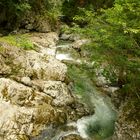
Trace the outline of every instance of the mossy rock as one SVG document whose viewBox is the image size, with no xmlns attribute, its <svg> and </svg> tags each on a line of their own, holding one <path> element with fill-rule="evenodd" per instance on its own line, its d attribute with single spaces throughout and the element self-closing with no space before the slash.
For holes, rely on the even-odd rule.
<svg viewBox="0 0 140 140">
<path fill-rule="evenodd" d="M 12 46 L 14 46 L 22 48 L 26 50 L 33 49 L 34 47 L 33 43 L 28 39 L 29 37 L 29 35 L 27 34 L 24 34 L 20 35 L 11 35 L 0 37 L 0 42 L 7 43 Z"/>
</svg>

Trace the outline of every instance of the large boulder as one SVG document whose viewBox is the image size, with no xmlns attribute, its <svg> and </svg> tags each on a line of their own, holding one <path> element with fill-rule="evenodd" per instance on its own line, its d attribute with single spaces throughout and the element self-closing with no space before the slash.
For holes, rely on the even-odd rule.
<svg viewBox="0 0 140 140">
<path fill-rule="evenodd" d="M 52 98 L 47 95 L 46 94 L 35 91 L 31 88 L 23 85 L 23 84 L 18 83 L 12 80 L 5 78 L 0 78 L 0 99 L 1 97 L 4 101 L 9 102 L 12 104 L 20 106 L 24 106 L 31 107 L 37 106 L 44 103 L 50 104 L 52 100 Z"/>
<path fill-rule="evenodd" d="M 66 65 L 55 59 L 54 60 L 54 56 L 52 57 L 51 58 L 47 47 L 45 50 L 44 45 L 40 44 L 43 46 L 41 48 L 39 47 L 38 46 L 39 52 L 34 50 L 26 51 L 23 50 L 14 46 L 4 43 L 3 42 L 1 48 L 0 53 L 0 74 L 7 77 L 15 77 L 16 79 L 19 77 L 29 77 L 32 79 L 38 79 L 51 80 L 55 80 L 64 81 L 66 75 L 67 69 Z M 57 35 L 54 33 L 50 33 L 43 37 L 51 40 L 47 41 L 47 39 L 45 39 L 45 46 L 47 45 L 54 46 L 56 41 L 57 41 Z"/>
<path fill-rule="evenodd" d="M 75 49 L 79 49 L 84 45 L 89 43 L 91 41 L 88 39 L 81 39 L 74 41 L 74 43 L 72 45 L 73 48 Z"/>
<path fill-rule="evenodd" d="M 50 23 L 48 17 L 42 16 L 38 14 L 37 15 L 33 12 L 27 12 L 26 14 L 22 19 L 20 23 L 20 28 L 25 29 L 31 31 L 35 31 L 39 32 L 46 33 L 50 32 L 52 29 L 50 28 L 52 28 Z"/>
<path fill-rule="evenodd" d="M 56 123 L 58 124 L 60 123 L 64 123 L 66 119 L 65 111 L 63 111 L 60 107 L 59 109 L 55 108 L 51 105 L 52 101 L 52 97 L 42 92 L 38 92 L 38 91 L 33 89 L 33 88 L 28 87 L 9 79 L 4 78 L 0 78 L 0 96 L 1 100 L 0 105 L 0 110 L 1 114 L 0 119 L 0 133 L 2 133 L 4 138 L 4 140 L 6 140 L 11 139 L 9 140 L 15 139 L 19 140 L 22 136 L 26 137 L 26 140 L 28 135 L 33 136 L 39 134 L 40 131 L 44 128 L 46 124 L 48 125 Z"/>
<path fill-rule="evenodd" d="M 54 32 L 49 32 L 51 33 L 35 33 L 31 36 L 31 40 L 36 43 L 44 47 L 54 46 L 52 47 L 54 47 L 59 39 L 58 34 Z"/>
<path fill-rule="evenodd" d="M 27 51 L 26 58 L 27 61 L 25 63 L 26 67 L 25 68 L 25 74 L 26 74 L 31 77 L 33 78 L 31 79 L 38 79 L 51 80 L 55 80 L 64 81 L 66 75 L 67 69 L 66 65 L 57 60 L 52 58 L 50 59 L 46 56 L 42 56 L 41 53 L 38 53 L 34 51 L 29 51 L 28 53 Z"/>
<path fill-rule="evenodd" d="M 51 102 L 56 106 L 62 106 L 68 104 L 72 104 L 74 101 L 72 95 L 70 93 L 66 84 L 60 81 L 42 81 L 36 80 L 38 81 L 33 81 L 33 84 L 39 88 L 46 94 L 52 97 L 53 98 L 55 99 Z"/>
</svg>

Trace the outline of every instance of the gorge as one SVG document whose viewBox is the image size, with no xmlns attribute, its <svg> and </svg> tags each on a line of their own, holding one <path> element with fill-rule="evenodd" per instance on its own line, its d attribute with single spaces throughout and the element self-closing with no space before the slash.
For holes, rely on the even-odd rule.
<svg viewBox="0 0 140 140">
<path fill-rule="evenodd" d="M 0 140 L 140 140 L 140 115 L 139 111 L 140 107 L 139 100 L 140 102 L 140 77 L 140 40 L 139 42 L 140 29 L 139 14 L 140 4 L 139 0 L 87 0 L 22 0 L 8 0 L 10 1 L 0 0 Z"/>
</svg>

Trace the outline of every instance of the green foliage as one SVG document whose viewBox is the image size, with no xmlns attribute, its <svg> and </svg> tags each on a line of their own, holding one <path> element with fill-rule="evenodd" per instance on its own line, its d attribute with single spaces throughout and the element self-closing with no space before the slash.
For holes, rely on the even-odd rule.
<svg viewBox="0 0 140 140">
<path fill-rule="evenodd" d="M 16 13 L 19 17 L 21 12 L 22 13 L 26 11 L 27 10 L 31 9 L 31 6 L 27 3 L 23 3 L 19 4 L 15 4 L 16 12 Z"/>
<path fill-rule="evenodd" d="M 81 23 L 73 27 L 72 31 L 79 33 L 86 37 L 91 37 L 92 43 L 86 47 L 91 51 L 90 56 L 91 60 L 95 59 L 95 58 L 104 63 L 108 64 L 109 68 L 107 68 L 108 73 L 107 71 L 106 75 L 112 77 L 114 74 L 114 78 L 110 79 L 111 81 L 115 81 L 117 78 L 116 83 L 121 87 L 121 91 L 127 93 L 127 95 L 131 95 L 139 97 L 140 90 L 139 89 L 140 81 L 139 77 L 140 73 L 139 68 L 140 70 L 140 44 L 139 40 L 140 30 L 140 22 L 139 18 L 140 8 L 140 0 L 116 0 L 114 6 L 111 8 L 105 9 L 101 9 L 100 12 L 95 12 L 92 10 L 80 9 L 80 14 L 75 16 L 74 19 L 77 23 Z"/>
<path fill-rule="evenodd" d="M 28 38 L 28 35 L 24 34 L 25 35 L 11 35 L 3 37 L 0 37 L 0 42 L 5 42 L 9 44 L 10 45 L 20 47 L 26 50 L 31 49 L 35 48 L 34 47 L 32 43 Z"/>
<path fill-rule="evenodd" d="M 93 0 L 95 1 L 91 0 L 64 0 L 62 7 L 62 13 L 66 16 L 68 20 L 72 20 L 73 16 L 77 15 L 77 14 L 79 15 L 81 11 L 79 13 L 79 8 L 84 8 L 88 10 L 91 9 L 92 11 L 96 11 L 100 9 L 100 8 L 104 8 L 111 7 L 114 1 L 115 0 Z"/>
<path fill-rule="evenodd" d="M 7 25 L 4 25 L 9 27 L 7 28 L 13 28 L 13 26 L 17 26 L 19 19 L 21 19 L 24 14 L 26 14 L 27 11 L 31 9 L 31 7 L 29 3 L 27 2 L 29 1 L 23 0 L 24 1 L 17 0 L 19 1 L 12 0 L 4 1 L 6 0 L 1 0 L 0 5 L 0 15 L 2 18 L 0 20 L 0 24 L 6 23 L 5 24 Z"/>
<path fill-rule="evenodd" d="M 21 22 L 27 14 L 28 15 L 33 14 L 30 16 L 35 15 L 44 16 L 45 19 L 46 17 L 46 12 L 47 14 L 47 18 L 52 24 L 58 20 L 58 15 L 60 15 L 62 1 L 60 0 L 29 0 L 15 0 L 1 0 L 0 3 L 0 25 L 5 28 L 11 30 L 18 28 Z M 38 17 L 33 17 L 36 18 Z"/>
<path fill-rule="evenodd" d="M 76 1 L 74 0 L 69 0 L 71 1 L 65 0 L 63 3 L 62 10 L 63 14 L 67 16 L 67 18 L 71 19 L 76 13 L 77 12 L 77 8 Z"/>
</svg>

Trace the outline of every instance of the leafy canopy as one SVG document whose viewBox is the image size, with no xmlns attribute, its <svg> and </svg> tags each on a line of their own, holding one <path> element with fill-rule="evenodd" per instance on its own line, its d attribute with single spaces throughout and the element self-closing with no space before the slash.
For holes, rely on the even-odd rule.
<svg viewBox="0 0 140 140">
<path fill-rule="evenodd" d="M 110 73 L 110 75 L 116 77 L 116 84 L 120 86 L 122 92 L 128 95 L 136 95 L 139 99 L 140 88 L 139 90 L 140 80 L 139 76 L 140 74 L 140 41 L 139 43 L 140 37 L 140 14 L 139 16 L 140 10 L 140 0 L 115 0 L 114 6 L 112 8 L 104 9 L 95 12 L 92 8 L 90 11 L 83 8 L 79 8 L 80 12 L 74 17 L 75 23 L 79 23 L 71 29 L 72 31 L 77 32 L 81 34 L 86 37 L 91 37 L 92 43 L 86 47 L 91 51 L 90 56 L 91 60 L 97 59 L 101 61 L 108 64 L 106 69 L 106 73 Z"/>
</svg>

